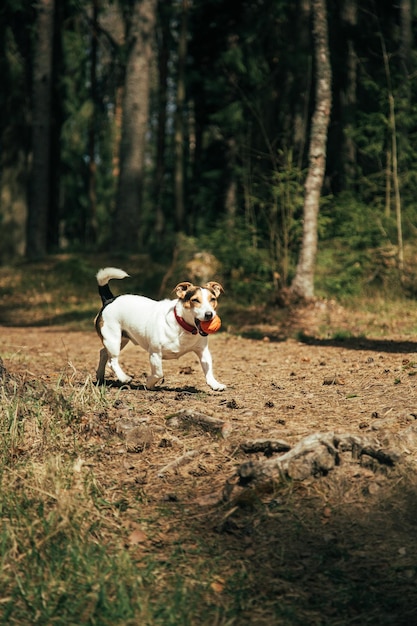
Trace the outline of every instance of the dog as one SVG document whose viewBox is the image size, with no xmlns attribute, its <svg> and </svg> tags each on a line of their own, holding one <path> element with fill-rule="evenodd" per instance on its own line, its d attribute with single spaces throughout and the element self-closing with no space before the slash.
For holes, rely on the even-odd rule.
<svg viewBox="0 0 417 626">
<path fill-rule="evenodd" d="M 114 297 L 108 284 L 111 279 L 122 279 L 129 276 L 126 272 L 118 268 L 108 267 L 99 270 L 96 276 L 102 307 L 95 320 L 96 330 L 103 344 L 100 355 L 97 371 L 97 383 L 103 385 L 107 363 L 121 383 L 127 384 L 133 379 L 124 372 L 119 363 L 120 351 L 130 342 L 140 346 L 149 353 L 151 372 L 146 381 L 146 388 L 151 389 L 163 381 L 163 359 L 176 359 L 189 352 L 194 352 L 198 357 L 208 385 L 215 391 L 222 391 L 227 387 L 215 379 L 213 372 L 212 357 L 208 347 L 208 338 L 199 323 L 215 318 L 219 295 L 224 291 L 219 282 L 209 282 L 203 287 L 196 286 L 189 282 L 181 282 L 174 289 L 177 299 L 153 300 L 144 296 L 127 294 Z"/>
</svg>

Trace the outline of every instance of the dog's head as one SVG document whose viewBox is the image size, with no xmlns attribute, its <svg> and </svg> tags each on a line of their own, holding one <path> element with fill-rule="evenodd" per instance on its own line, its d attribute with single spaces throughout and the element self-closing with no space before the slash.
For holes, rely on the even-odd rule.
<svg viewBox="0 0 417 626">
<path fill-rule="evenodd" d="M 189 282 L 182 282 L 177 285 L 174 290 L 178 298 L 182 303 L 185 310 L 190 311 L 195 319 L 201 321 L 210 321 L 215 315 L 219 296 L 224 291 L 222 286 L 219 282 L 210 281 L 202 287 L 196 286 Z"/>
</svg>

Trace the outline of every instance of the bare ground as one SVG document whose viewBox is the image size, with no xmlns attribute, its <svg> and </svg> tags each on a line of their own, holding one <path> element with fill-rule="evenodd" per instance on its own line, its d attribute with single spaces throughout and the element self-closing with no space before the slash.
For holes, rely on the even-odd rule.
<svg viewBox="0 0 417 626">
<path fill-rule="evenodd" d="M 78 428 L 84 462 L 94 472 L 107 497 L 122 500 L 120 523 L 126 529 L 126 545 L 139 563 L 151 553 L 169 565 L 171 554 L 180 546 L 185 558 L 181 576 L 196 575 L 199 559 L 213 559 L 215 578 L 207 581 L 210 604 L 216 604 L 231 624 L 417 624 L 417 499 L 415 475 L 417 449 L 407 449 L 399 464 L 391 467 L 367 459 L 353 459 L 349 454 L 326 476 L 313 476 L 301 481 L 279 480 L 273 485 L 239 487 L 235 471 L 244 462 L 266 458 L 262 453 L 249 454 L 242 450 L 241 442 L 263 438 L 284 440 L 292 446 L 310 433 L 331 431 L 390 438 L 414 425 L 417 417 L 416 390 L 417 383 L 416 342 L 401 333 L 400 321 L 382 338 L 359 337 L 361 321 L 339 307 L 309 307 L 279 326 L 261 325 L 229 329 L 210 338 L 217 379 L 227 384 L 226 392 L 214 393 L 207 387 L 194 355 L 165 363 L 165 381 L 157 391 L 146 391 L 142 385 L 148 368 L 147 355 L 138 348 L 128 347 L 121 358 L 125 371 L 134 375 L 134 384 L 125 388 L 113 383 L 106 387 L 107 406 L 100 412 L 82 415 Z M 47 385 L 82 385 L 94 375 L 100 345 L 94 332 L 76 332 L 63 327 L 2 328 L 0 339 L 0 353 L 8 370 L 26 379 L 39 378 Z M 185 408 L 224 420 L 228 424 L 222 435 L 206 431 L 198 425 L 183 426 L 168 419 Z M 347 338 L 336 339 L 332 328 L 351 330 Z M 302 333 L 300 340 L 294 339 L 294 329 Z"/>
</svg>

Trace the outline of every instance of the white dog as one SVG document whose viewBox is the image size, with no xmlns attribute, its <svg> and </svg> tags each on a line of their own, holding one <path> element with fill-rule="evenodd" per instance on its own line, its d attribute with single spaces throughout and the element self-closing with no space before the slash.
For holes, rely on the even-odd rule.
<svg viewBox="0 0 417 626">
<path fill-rule="evenodd" d="M 151 375 L 147 377 L 146 387 L 150 389 L 163 380 L 162 359 L 175 359 L 189 352 L 193 352 L 198 356 L 208 385 L 215 391 L 223 391 L 227 386 L 218 382 L 213 375 L 212 357 L 208 347 L 208 338 L 200 326 L 200 322 L 211 320 L 216 315 L 217 299 L 223 289 L 218 282 L 209 282 L 203 287 L 198 287 L 189 282 L 181 282 L 174 288 L 178 299 L 157 301 L 142 296 L 126 294 L 114 297 L 107 283 L 112 279 L 121 279 L 127 277 L 127 273 L 120 269 L 110 267 L 99 270 L 96 276 L 103 306 L 96 318 L 95 325 L 103 344 L 97 370 L 97 382 L 103 383 L 107 363 L 121 383 L 128 383 L 133 379 L 121 369 L 118 359 L 120 353 L 129 341 L 139 345 L 149 353 Z"/>
</svg>

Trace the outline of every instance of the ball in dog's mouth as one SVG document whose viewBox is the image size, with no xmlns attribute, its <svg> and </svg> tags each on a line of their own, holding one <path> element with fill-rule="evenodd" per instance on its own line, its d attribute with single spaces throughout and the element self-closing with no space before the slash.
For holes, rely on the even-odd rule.
<svg viewBox="0 0 417 626">
<path fill-rule="evenodd" d="M 211 334 L 216 332 L 220 329 L 221 325 L 221 320 L 219 316 L 215 315 L 213 318 L 207 321 L 198 321 L 198 324 L 202 331 L 208 334 Z"/>
</svg>

